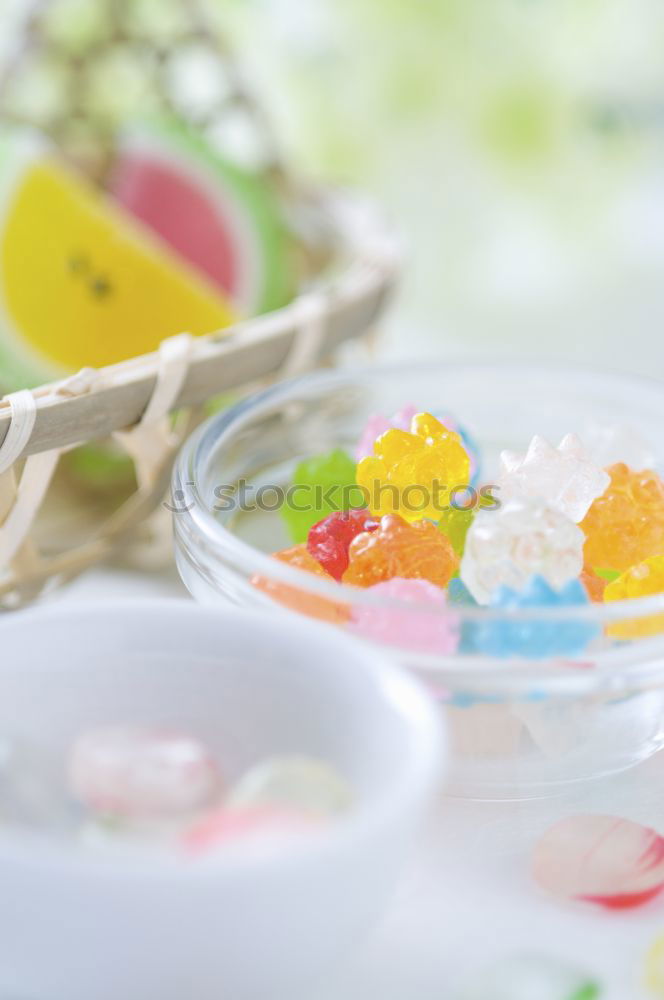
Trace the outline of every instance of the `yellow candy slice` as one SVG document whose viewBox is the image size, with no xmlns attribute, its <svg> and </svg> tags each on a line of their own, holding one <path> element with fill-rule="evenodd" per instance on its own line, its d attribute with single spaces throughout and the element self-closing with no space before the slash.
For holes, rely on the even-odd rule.
<svg viewBox="0 0 664 1000">
<path fill-rule="evenodd" d="M 85 366 L 100 367 L 155 350 L 163 338 L 184 331 L 197 335 L 223 328 L 235 320 L 233 309 L 220 291 L 117 206 L 55 158 L 51 152 L 33 147 L 31 155 L 14 156 L 11 180 L 4 179 L 4 209 L 0 226 L 0 356 L 3 388 L 15 389 L 73 372 Z"/>
</svg>

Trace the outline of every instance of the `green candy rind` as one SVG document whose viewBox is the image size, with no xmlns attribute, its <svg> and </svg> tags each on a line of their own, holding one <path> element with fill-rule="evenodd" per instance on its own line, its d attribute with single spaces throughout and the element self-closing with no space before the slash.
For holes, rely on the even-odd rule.
<svg viewBox="0 0 664 1000">
<path fill-rule="evenodd" d="M 217 176 L 245 209 L 258 240 L 262 255 L 262 286 L 254 306 L 256 313 L 268 312 L 282 307 L 292 299 L 296 288 L 295 248 L 293 239 L 286 226 L 276 195 L 262 176 L 240 169 L 216 153 L 202 136 L 180 119 L 159 117 L 141 120 L 130 124 L 126 130 L 129 143 L 133 135 L 150 139 L 169 152 L 179 154 L 179 165 L 185 173 L 189 164 L 208 171 L 211 178 Z"/>
</svg>

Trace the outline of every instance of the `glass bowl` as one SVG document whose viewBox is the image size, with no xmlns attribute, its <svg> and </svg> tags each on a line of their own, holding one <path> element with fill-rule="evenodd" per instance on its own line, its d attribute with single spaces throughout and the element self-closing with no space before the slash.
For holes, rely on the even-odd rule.
<svg viewBox="0 0 664 1000">
<path fill-rule="evenodd" d="M 523 798 L 551 794 L 568 782 L 605 776 L 638 763 L 662 747 L 664 728 L 664 634 L 626 641 L 607 638 L 607 626 L 664 612 L 664 595 L 626 602 L 504 611 L 458 605 L 446 608 L 381 599 L 370 591 L 339 584 L 272 559 L 268 554 L 292 545 L 278 508 L 277 488 L 289 485 L 294 467 L 302 459 L 340 447 L 352 454 L 370 414 L 390 415 L 412 401 L 420 410 L 452 414 L 470 431 L 482 450 L 483 483 L 493 482 L 501 449 L 524 450 L 535 432 L 556 443 L 569 431 L 582 433 L 589 423 L 628 426 L 660 448 L 664 423 L 664 387 L 657 381 L 559 366 L 522 363 L 434 363 L 318 373 L 273 387 L 208 420 L 187 442 L 175 466 L 172 499 L 177 564 L 185 584 L 197 600 L 261 607 L 283 614 L 303 613 L 338 622 L 337 626 L 358 634 L 354 621 L 362 613 L 415 616 L 423 632 L 437 626 L 444 614 L 463 637 L 467 630 L 536 621 L 557 630 L 573 623 L 592 627 L 598 636 L 578 655 L 534 659 L 522 656 L 500 659 L 468 650 L 436 655 L 413 648 L 389 647 L 395 657 L 419 676 L 445 708 L 452 740 L 454 792 L 472 798 Z M 261 507 L 250 503 L 263 486 Z M 244 503 L 238 503 L 244 481 Z"/>
</svg>

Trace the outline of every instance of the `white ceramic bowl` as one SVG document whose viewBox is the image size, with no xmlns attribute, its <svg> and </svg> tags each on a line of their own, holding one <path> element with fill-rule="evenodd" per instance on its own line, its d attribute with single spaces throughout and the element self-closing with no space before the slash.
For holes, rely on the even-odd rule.
<svg viewBox="0 0 664 1000">
<path fill-rule="evenodd" d="M 210 742 L 232 776 L 267 754 L 296 752 L 321 756 L 346 774 L 357 792 L 357 807 L 323 831 L 268 855 L 240 843 L 203 858 L 184 860 L 160 854 L 87 852 L 70 841 L 0 827 L 0 883 L 4 900 L 0 912 L 0 994 L 35 1000 L 290 1000 L 353 949 L 382 909 L 438 775 L 441 751 L 436 713 L 414 682 L 384 662 L 379 654 L 351 641 L 330 627 L 224 609 L 204 609 L 189 602 L 163 601 L 139 604 L 113 603 L 22 612 L 0 624 L 3 655 L 0 665 L 0 734 L 46 746 L 55 778 L 62 780 L 68 744 L 85 727 L 120 721 L 173 726 L 195 732 Z"/>
</svg>

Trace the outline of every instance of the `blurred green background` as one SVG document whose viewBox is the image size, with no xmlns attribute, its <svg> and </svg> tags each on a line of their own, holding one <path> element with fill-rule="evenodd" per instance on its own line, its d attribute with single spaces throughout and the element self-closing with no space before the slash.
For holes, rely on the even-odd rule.
<svg viewBox="0 0 664 1000">
<path fill-rule="evenodd" d="M 388 323 L 381 348 L 385 356 L 462 355 L 479 353 L 561 357 L 664 376 L 664 3 L 652 0 L 216 0 L 215 11 L 240 54 L 245 73 L 273 119 L 283 148 L 296 170 L 320 178 L 360 186 L 376 195 L 405 239 L 407 267 L 401 291 Z M 4 44 L 10 37 L 10 19 L 23 0 L 0 0 Z M 171 0 L 158 0 L 165 13 Z"/>
</svg>

